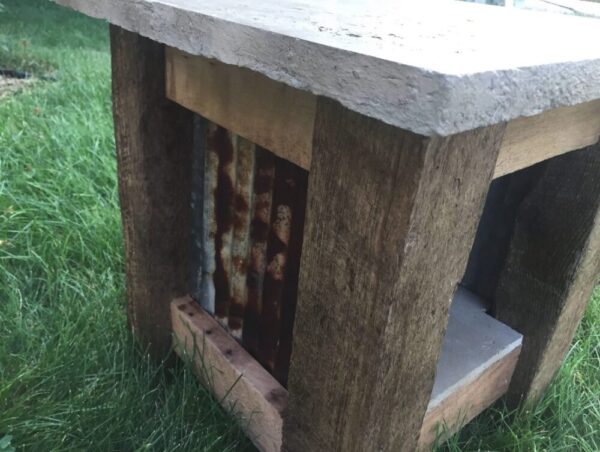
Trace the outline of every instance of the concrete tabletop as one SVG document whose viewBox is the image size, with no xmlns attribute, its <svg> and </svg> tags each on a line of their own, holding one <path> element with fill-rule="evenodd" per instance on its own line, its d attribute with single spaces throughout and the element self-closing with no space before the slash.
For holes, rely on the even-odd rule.
<svg viewBox="0 0 600 452">
<path fill-rule="evenodd" d="M 190 53 L 217 59 L 225 63 L 246 67 L 292 86 L 337 100 L 352 110 L 422 135 L 447 135 L 524 116 L 530 116 L 556 107 L 576 104 L 600 98 L 600 19 L 557 15 L 452 1 L 348 0 L 54 0 L 61 4 Z"/>
</svg>

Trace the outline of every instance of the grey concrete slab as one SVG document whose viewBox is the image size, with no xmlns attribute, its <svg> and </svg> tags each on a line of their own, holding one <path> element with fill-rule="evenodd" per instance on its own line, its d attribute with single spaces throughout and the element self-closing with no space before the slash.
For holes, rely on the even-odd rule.
<svg viewBox="0 0 600 452">
<path fill-rule="evenodd" d="M 474 380 L 492 365 L 522 344 L 522 335 L 485 313 L 485 304 L 475 295 L 466 289 L 459 286 L 451 305 L 448 325 L 437 367 L 435 381 L 429 406 L 436 406 L 444 399 L 455 391 L 457 387 L 468 384 Z"/>
<path fill-rule="evenodd" d="M 415 1 L 247 0 L 54 0 L 59 3 L 193 54 L 214 58 L 226 63 L 246 67 L 289 85 L 337 100 L 350 109 L 423 135 L 447 135 L 524 116 L 533 115 L 552 108 L 580 103 L 600 97 L 600 22 L 596 19 L 549 14 L 450 1 Z"/>
</svg>

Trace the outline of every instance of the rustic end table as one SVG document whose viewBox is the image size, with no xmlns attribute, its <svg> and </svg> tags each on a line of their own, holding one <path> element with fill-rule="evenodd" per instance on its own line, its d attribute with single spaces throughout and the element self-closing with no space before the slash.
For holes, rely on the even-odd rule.
<svg viewBox="0 0 600 452">
<path fill-rule="evenodd" d="M 225 407 L 235 409 L 246 432 L 261 451 L 406 451 L 429 448 L 436 438 L 445 438 L 504 394 L 509 404 L 537 402 L 561 364 L 600 272 L 600 22 L 592 19 L 509 10 L 457 2 L 170 0 L 56 0 L 61 4 L 110 22 L 114 109 L 120 194 L 125 243 L 130 323 L 155 357 L 165 357 L 174 342 L 177 352 L 193 360 L 200 378 L 212 388 Z M 257 232 L 260 220 L 264 223 L 264 238 Z"/>
</svg>

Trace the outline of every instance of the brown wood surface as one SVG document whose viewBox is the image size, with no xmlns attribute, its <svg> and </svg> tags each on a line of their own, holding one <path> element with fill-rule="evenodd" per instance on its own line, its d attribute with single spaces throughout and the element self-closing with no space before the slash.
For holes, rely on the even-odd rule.
<svg viewBox="0 0 600 452">
<path fill-rule="evenodd" d="M 480 219 L 474 244 L 471 251 L 466 271 L 461 284 L 484 299 L 488 308 L 492 307 L 494 295 L 509 250 L 515 223 L 517 212 L 523 200 L 537 184 L 544 170 L 546 162 L 538 164 L 494 180 L 490 186 L 486 200 L 484 209 Z"/>
<path fill-rule="evenodd" d="M 318 99 L 313 151 L 291 366 L 288 384 L 290 404 L 284 423 L 284 446 L 291 451 L 389 451 L 412 450 L 416 447 L 421 425 L 432 389 L 436 365 L 452 295 L 463 273 L 505 128 L 500 126 L 477 130 L 447 138 L 429 139 L 400 130 L 352 112 L 327 99 Z"/>
<path fill-rule="evenodd" d="M 261 74 L 242 68 L 222 63 L 199 56 L 194 56 L 173 48 L 167 48 L 167 94 L 169 98 L 225 127 L 305 169 L 309 169 L 311 164 L 312 139 L 317 100 L 317 96 L 272 80 Z M 519 118 L 509 121 L 499 153 L 493 178 L 497 178 L 561 154 L 596 143 L 600 136 L 600 99 L 574 106 L 552 109 L 533 116 Z"/>
<path fill-rule="evenodd" d="M 167 51 L 167 94 L 170 98 L 216 123 L 238 134 L 288 160 L 304 168 L 309 168 L 312 146 L 312 131 L 316 101 L 316 97 L 311 94 L 272 80 L 262 75 L 244 68 L 224 64 L 218 61 L 191 55 L 170 47 Z"/>
<path fill-rule="evenodd" d="M 600 273 L 600 147 L 596 145 L 546 161 L 541 177 L 519 206 L 507 257 L 494 298 L 496 317 L 524 335 L 523 348 L 509 391 L 509 401 L 515 403 L 524 400 L 529 403 L 537 401 L 549 384 L 564 358 Z"/>
<path fill-rule="evenodd" d="M 224 408 L 233 412 L 239 417 L 243 429 L 261 452 L 277 452 L 281 451 L 282 433 L 282 414 L 287 406 L 288 394 L 286 390 L 212 317 L 203 311 L 199 305 L 188 296 L 173 301 L 171 305 L 171 313 L 175 338 L 175 349 L 178 354 L 192 360 L 195 372 L 202 381 L 209 386 Z"/>
<path fill-rule="evenodd" d="M 193 121 L 192 114 L 165 97 L 164 46 L 112 25 L 110 29 L 112 60 L 113 99 L 118 166 L 119 189 L 124 236 L 129 320 L 135 332 L 154 357 L 164 357 L 171 345 L 171 332 L 169 314 L 169 303 L 172 298 L 187 292 L 187 278 L 189 274 L 190 206 Z"/>
<path fill-rule="evenodd" d="M 600 100 L 593 101 L 573 106 L 557 108 L 534 116 L 514 119 L 508 123 L 502 147 L 496 165 L 494 176 L 496 178 L 564 153 L 597 143 L 600 137 Z"/>
</svg>

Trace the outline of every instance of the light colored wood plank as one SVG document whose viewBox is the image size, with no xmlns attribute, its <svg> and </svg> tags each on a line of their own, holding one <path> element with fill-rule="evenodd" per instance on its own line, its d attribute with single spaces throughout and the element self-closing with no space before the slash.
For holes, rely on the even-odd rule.
<svg viewBox="0 0 600 452">
<path fill-rule="evenodd" d="M 495 168 L 494 178 L 496 178 L 570 151 L 580 149 L 598 142 L 600 135 L 600 99 L 574 106 L 554 109 L 534 116 L 515 119 L 508 123 L 505 135 Z"/>
<path fill-rule="evenodd" d="M 490 405 L 506 392 L 519 355 L 522 339 L 521 335 L 484 312 L 484 304 L 480 299 L 464 288 L 459 287 L 451 304 L 447 331 L 443 342 L 441 355 L 437 365 L 436 376 L 431 398 L 422 426 L 419 444 L 419 449 L 427 449 L 434 443 L 438 429 L 442 434 L 440 440 L 446 439 Z"/>
<path fill-rule="evenodd" d="M 287 391 L 209 315 L 203 311 L 197 303 L 188 296 L 174 300 L 171 304 L 171 311 L 176 352 L 181 356 L 191 357 L 197 376 L 210 387 L 225 409 L 232 409 L 241 419 L 243 429 L 261 452 L 277 452 L 281 451 L 282 433 L 282 414 L 287 405 L 288 395 Z"/>
<path fill-rule="evenodd" d="M 179 50 L 168 48 L 166 57 L 167 97 L 189 109 L 294 163 L 303 168 L 308 168 L 310 164 L 316 97 L 311 94 L 272 80 L 258 73 L 239 67 L 227 65 L 214 60 L 191 56 Z"/>
<path fill-rule="evenodd" d="M 305 169 L 310 170 L 316 99 L 313 94 L 282 84 L 250 70 L 187 54 L 177 49 L 167 48 L 167 96 L 174 101 L 197 113 L 202 115 Z M 574 106 L 554 109 L 534 116 L 518 118 L 508 123 L 494 171 L 494 179 L 559 155 L 596 143 L 600 136 L 600 99 Z"/>
</svg>

